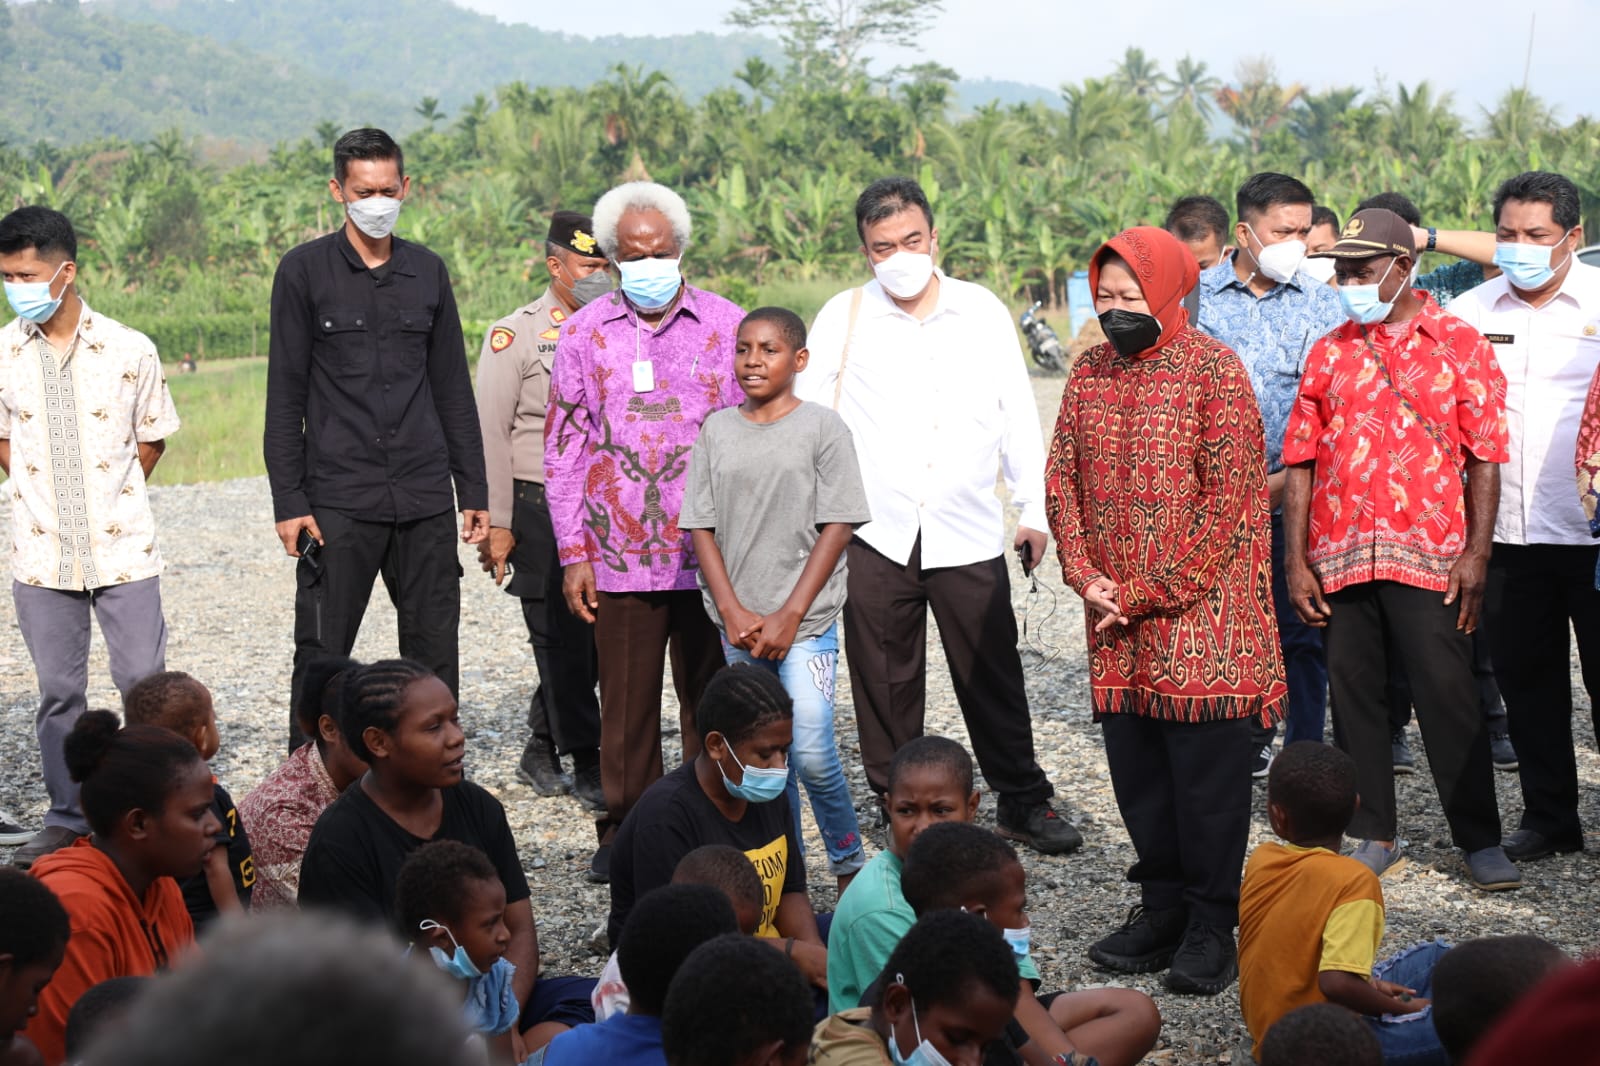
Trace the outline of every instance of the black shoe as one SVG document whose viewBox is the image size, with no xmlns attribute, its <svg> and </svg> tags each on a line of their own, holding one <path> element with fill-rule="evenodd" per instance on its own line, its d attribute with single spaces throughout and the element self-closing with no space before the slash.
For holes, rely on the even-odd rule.
<svg viewBox="0 0 1600 1066">
<path fill-rule="evenodd" d="M 12 856 L 12 866 L 22 870 L 27 870 L 39 859 L 55 851 L 69 846 L 85 835 L 60 825 L 51 825 L 46 827 L 27 844 L 19 848 Z"/>
<path fill-rule="evenodd" d="M 28 829 L 17 823 L 7 810 L 0 809 L 0 846 L 15 846 L 27 844 L 37 836 L 36 832 Z"/>
<path fill-rule="evenodd" d="M 573 789 L 573 777 L 563 771 L 553 741 L 548 737 L 533 736 L 526 745 L 516 772 L 517 780 L 532 787 L 537 794 L 548 797 L 564 795 Z"/>
<path fill-rule="evenodd" d="M 608 810 L 603 789 L 597 748 L 573 752 L 574 771 L 572 792 L 581 802 L 585 808 L 595 812 L 603 812 Z"/>
<path fill-rule="evenodd" d="M 1490 736 L 1491 762 L 1496 770 L 1509 772 L 1519 770 L 1519 760 L 1508 734 L 1502 731 L 1491 731 Z"/>
<path fill-rule="evenodd" d="M 597 848 L 592 857 L 586 876 L 588 882 L 598 884 L 610 884 L 610 868 L 611 844 L 601 844 Z"/>
<path fill-rule="evenodd" d="M 1190 924 L 1163 980 L 1165 987 L 1174 992 L 1211 996 L 1218 994 L 1235 981 L 1238 975 L 1236 946 L 1232 930 L 1197 921 Z"/>
<path fill-rule="evenodd" d="M 1261 780 L 1267 778 L 1274 755 L 1273 749 L 1270 743 L 1257 747 L 1252 766 L 1252 779 Z"/>
<path fill-rule="evenodd" d="M 1069 853 L 1080 847 L 1083 841 L 1079 831 L 1056 812 L 1047 801 L 1028 807 L 1014 805 L 1002 797 L 997 812 L 997 832 L 1001 837 L 1021 842 L 1043 854 L 1056 855 Z"/>
<path fill-rule="evenodd" d="M 1391 737 L 1392 765 L 1393 773 L 1399 775 L 1407 775 L 1415 772 L 1415 757 L 1409 748 L 1404 729 L 1392 730 Z"/>
<path fill-rule="evenodd" d="M 1141 905 L 1132 908 L 1124 924 L 1115 931 L 1093 944 L 1088 950 L 1088 956 L 1101 967 L 1126 974 L 1154 973 L 1167 968 L 1183 939 L 1187 923 L 1187 912 L 1181 907 L 1150 911 Z"/>
<path fill-rule="evenodd" d="M 1518 829 L 1507 835 L 1501 843 L 1506 856 L 1515 862 L 1530 862 L 1555 855 L 1581 851 L 1584 847 L 1581 837 L 1574 841 L 1552 839 L 1534 830 Z"/>
</svg>

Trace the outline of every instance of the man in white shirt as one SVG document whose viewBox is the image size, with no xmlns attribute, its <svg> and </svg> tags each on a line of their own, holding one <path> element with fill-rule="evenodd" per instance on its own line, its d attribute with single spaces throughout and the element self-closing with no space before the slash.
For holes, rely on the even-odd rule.
<svg viewBox="0 0 1600 1066">
<path fill-rule="evenodd" d="M 936 269 L 938 235 L 927 198 L 915 180 L 889 177 L 870 184 L 855 204 L 858 232 L 874 281 L 835 296 L 820 312 L 809 336 L 810 364 L 796 381 L 802 398 L 834 406 L 852 431 L 874 520 L 858 529 L 848 552 L 848 598 L 844 612 L 846 647 L 862 754 L 869 784 L 883 801 L 890 761 L 898 747 L 924 733 L 926 615 L 930 606 L 939 628 L 954 687 L 980 768 L 998 797 L 998 832 L 1051 855 L 1079 847 L 1080 833 L 1050 807 L 1053 787 L 1036 761 L 1003 547 L 1004 514 L 994 486 L 998 468 L 1022 514 L 1014 543 L 1027 570 L 1040 563 L 1047 542 L 1043 495 L 1044 451 L 1037 410 L 1008 309 L 982 287 L 947 277 Z"/>
<path fill-rule="evenodd" d="M 1583 849 L 1576 766 L 1572 740 L 1569 623 L 1576 636 L 1590 702 L 1600 717 L 1600 593 L 1595 592 L 1596 550 L 1584 511 L 1573 488 L 1576 439 L 1589 384 L 1600 361 L 1600 269 L 1582 264 L 1574 254 L 1583 243 L 1578 189 L 1563 175 L 1530 171 L 1506 181 L 1495 194 L 1496 264 L 1503 273 L 1455 299 L 1448 308 L 1489 339 L 1508 383 L 1507 412 L 1511 458 L 1502 468 L 1502 485 L 1485 601 L 1485 617 L 1495 672 L 1506 706 L 1511 738 L 1519 758 L 1524 809 L 1519 828 L 1504 839 L 1506 855 L 1519 862 Z"/>
</svg>

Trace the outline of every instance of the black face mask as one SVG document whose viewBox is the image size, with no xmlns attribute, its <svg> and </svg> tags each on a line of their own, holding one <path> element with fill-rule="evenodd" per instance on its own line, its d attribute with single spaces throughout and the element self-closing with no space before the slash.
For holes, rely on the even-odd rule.
<svg viewBox="0 0 1600 1066">
<path fill-rule="evenodd" d="M 1127 311 L 1119 308 L 1110 310 L 1097 317 L 1108 339 L 1121 355 L 1131 356 L 1153 347 L 1159 340 L 1162 330 L 1160 322 L 1151 315 Z"/>
</svg>

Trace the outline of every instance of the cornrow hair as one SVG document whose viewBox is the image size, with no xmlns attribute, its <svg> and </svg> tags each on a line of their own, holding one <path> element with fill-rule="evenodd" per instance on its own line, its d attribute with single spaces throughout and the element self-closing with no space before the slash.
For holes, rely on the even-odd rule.
<svg viewBox="0 0 1600 1066">
<path fill-rule="evenodd" d="M 301 682 L 299 699 L 294 708 L 295 720 L 304 734 L 317 742 L 322 751 L 322 743 L 317 725 L 322 715 L 327 715 L 337 722 L 341 720 L 342 678 L 362 665 L 354 659 L 341 656 L 326 656 L 311 660 L 307 665 Z"/>
<path fill-rule="evenodd" d="M 406 858 L 397 876 L 395 888 L 395 916 L 400 933 L 407 939 L 416 939 L 421 921 L 430 919 L 450 927 L 459 919 L 466 885 L 474 881 L 500 882 L 499 873 L 485 853 L 476 847 L 453 840 L 439 840 L 423 845 Z"/>
<path fill-rule="evenodd" d="M 0 954 L 11 955 L 14 966 L 29 966 L 49 959 L 55 951 L 67 943 L 70 933 L 69 919 L 66 910 L 52 890 L 45 883 L 14 867 L 0 867 Z"/>
<path fill-rule="evenodd" d="M 741 743 L 772 722 L 793 719 L 793 702 L 775 673 L 753 664 L 739 664 L 719 670 L 707 685 L 699 702 L 696 714 L 696 727 L 702 739 L 712 732 L 719 732 L 729 744 Z"/>
<path fill-rule="evenodd" d="M 391 733 L 398 725 L 405 689 L 414 682 L 435 676 L 427 667 L 413 661 L 402 659 L 379 660 L 343 675 L 340 727 L 347 744 L 355 755 L 370 764 L 374 758 L 362 735 L 368 727 Z"/>
<path fill-rule="evenodd" d="M 124 696 L 123 708 L 125 724 L 156 726 L 186 735 L 201 725 L 202 695 L 210 695 L 204 685 L 187 673 L 180 671 L 162 671 L 143 677 Z"/>
</svg>

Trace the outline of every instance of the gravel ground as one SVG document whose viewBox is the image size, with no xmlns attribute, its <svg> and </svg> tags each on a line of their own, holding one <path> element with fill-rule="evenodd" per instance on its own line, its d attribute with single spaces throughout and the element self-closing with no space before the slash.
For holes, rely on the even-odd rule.
<svg viewBox="0 0 1600 1066">
<path fill-rule="evenodd" d="M 168 568 L 163 583 L 170 634 L 167 664 L 201 678 L 213 690 L 224 739 L 214 769 L 240 797 L 282 757 L 291 651 L 293 569 L 273 536 L 269 495 L 264 477 L 206 485 L 156 488 L 152 497 Z M 1123 876 L 1135 857 L 1117 813 L 1098 733 L 1089 719 L 1082 610 L 1051 564 L 1041 569 L 1038 595 L 1015 589 L 1017 613 L 1028 618 L 1027 680 L 1040 762 L 1056 784 L 1059 806 L 1085 833 L 1085 848 L 1064 859 L 1025 854 L 1036 954 L 1048 989 L 1090 987 L 1108 981 L 1084 956 L 1089 944 L 1119 922 L 1134 898 Z M 608 909 L 608 892 L 582 878 L 595 839 L 592 822 L 572 798 L 538 798 L 512 776 L 525 736 L 524 711 L 536 675 L 516 601 L 493 587 L 463 548 L 462 699 L 470 775 L 504 802 L 530 879 L 547 970 L 596 974 L 603 960 L 591 938 Z M 1400 820 L 1412 862 L 1384 883 L 1389 913 L 1384 952 L 1436 935 L 1452 939 L 1515 932 L 1536 932 L 1577 953 L 1595 949 L 1600 893 L 1593 851 L 1526 866 L 1522 891 L 1490 895 L 1472 889 L 1452 848 L 1414 731 L 1420 773 L 1399 781 Z M 7 596 L 0 605 L 0 624 L 10 639 L 0 649 L 0 805 L 33 825 L 45 806 L 32 729 L 36 697 L 31 666 Z M 1243 1030 L 1234 989 L 1210 1000 L 1173 996 L 1150 977 L 1125 981 L 1153 995 L 1165 1016 L 1164 1033 L 1149 1063 L 1235 1062 Z M 966 742 L 966 736 L 930 619 L 929 727 Z M 1584 817 L 1595 825 L 1600 763 L 1574 664 Z M 394 615 L 379 585 L 355 655 L 366 660 L 394 653 Z M 838 731 L 845 767 L 859 763 L 848 680 L 841 668 Z M 91 658 L 91 706 L 117 706 L 97 631 Z M 813 831 L 809 863 L 815 906 L 829 911 L 836 897 Z M 1060 395 L 1060 378 L 1034 381 L 1042 423 L 1049 432 Z M 1496 774 L 1501 806 L 1509 823 L 1521 807 L 1515 774 Z M 1252 843 L 1272 838 L 1258 788 Z M 858 800 L 868 792 L 857 768 L 850 779 Z M 678 759 L 676 735 L 667 737 L 669 767 Z M 668 685 L 663 721 L 677 721 Z M 993 802 L 986 799 L 982 817 L 993 820 Z"/>
</svg>

